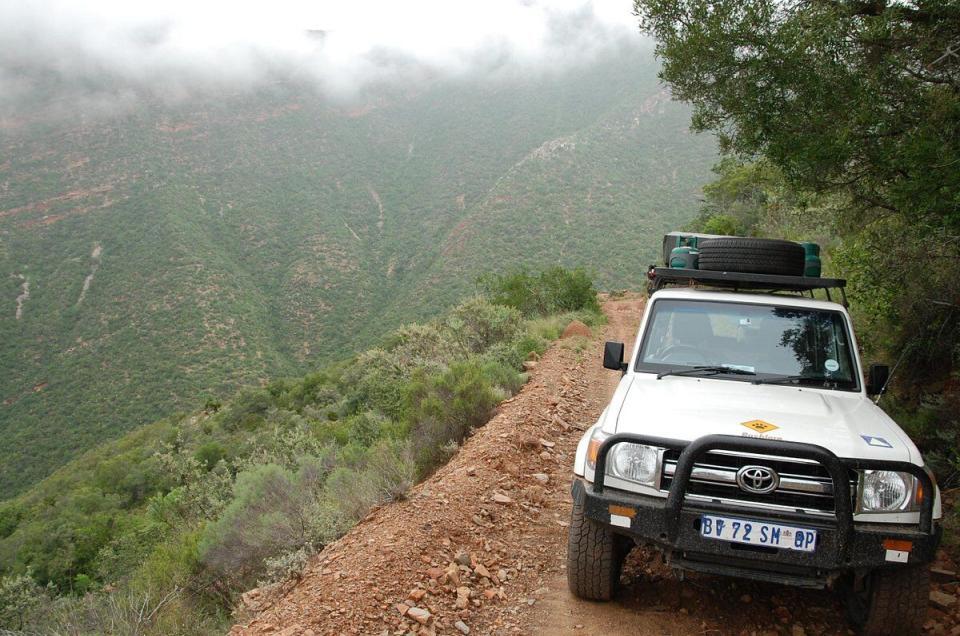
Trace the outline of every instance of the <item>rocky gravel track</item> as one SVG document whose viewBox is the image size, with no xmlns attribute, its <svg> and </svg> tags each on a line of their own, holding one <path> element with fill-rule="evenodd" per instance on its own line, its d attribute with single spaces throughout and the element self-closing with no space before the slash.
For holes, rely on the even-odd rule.
<svg viewBox="0 0 960 636">
<path fill-rule="evenodd" d="M 448 464 L 410 491 L 408 500 L 380 507 L 313 560 L 300 578 L 278 590 L 248 591 L 230 635 L 411 634 L 673 634 L 724 634 L 763 635 L 848 634 L 840 602 L 834 594 L 724 578 L 689 575 L 684 579 L 662 564 L 659 555 L 639 549 L 630 554 L 623 576 L 621 593 L 611 603 L 590 603 L 573 598 L 567 590 L 565 567 L 571 469 L 578 439 L 600 414 L 620 377 L 600 366 L 603 339 L 633 341 L 644 300 L 631 295 L 603 302 L 609 323 L 595 337 L 562 339 L 533 367 L 531 380 L 516 396 L 502 403 L 491 422 L 476 431 Z M 954 634 L 958 606 L 931 609 L 930 633 Z M 953 595 L 957 583 L 949 582 L 936 592 Z"/>
</svg>

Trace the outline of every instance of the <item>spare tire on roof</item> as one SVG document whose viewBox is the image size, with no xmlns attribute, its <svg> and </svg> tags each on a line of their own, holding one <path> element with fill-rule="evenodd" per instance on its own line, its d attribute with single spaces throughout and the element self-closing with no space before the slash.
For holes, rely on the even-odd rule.
<svg viewBox="0 0 960 636">
<path fill-rule="evenodd" d="M 802 246 L 794 242 L 774 239 L 730 237 L 706 239 L 699 242 L 699 269 L 704 270 L 799 276 L 803 276 L 805 265 L 805 252 Z"/>
</svg>

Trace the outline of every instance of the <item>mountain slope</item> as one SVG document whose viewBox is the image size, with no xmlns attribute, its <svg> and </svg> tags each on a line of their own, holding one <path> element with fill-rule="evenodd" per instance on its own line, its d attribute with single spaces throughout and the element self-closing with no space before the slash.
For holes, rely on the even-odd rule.
<svg viewBox="0 0 960 636">
<path fill-rule="evenodd" d="M 462 280 L 469 280 L 472 273 L 491 269 L 493 263 L 520 262 L 538 266 L 587 264 L 601 288 L 635 286 L 657 254 L 658 237 L 686 220 L 688 211 L 696 208 L 697 183 L 690 177 L 707 173 L 713 158 L 689 132 L 685 121 L 674 114 L 675 105 L 666 92 L 645 90 L 613 105 L 597 121 L 568 135 L 547 140 L 511 167 L 479 202 L 466 211 L 464 218 L 447 237 L 427 281 L 438 284 L 456 272 Z"/>
<path fill-rule="evenodd" d="M 187 410 L 243 384 L 300 373 L 368 345 L 392 326 L 435 313 L 469 291 L 477 273 L 518 263 L 581 263 L 596 269 L 603 284 L 625 286 L 642 273 L 660 230 L 693 216 L 693 196 L 715 154 L 712 140 L 687 134 L 688 109 L 664 99 L 649 52 L 632 46 L 580 67 L 536 76 L 479 83 L 465 80 L 380 88 L 350 106 L 324 100 L 310 86 L 287 79 L 255 92 L 163 104 L 150 101 L 122 114 L 75 121 L 2 120 L 0 131 L 0 405 L 0 497 L 13 495 L 91 445 L 175 410 Z M 631 242 L 641 251 L 637 259 L 628 254 Z"/>
</svg>

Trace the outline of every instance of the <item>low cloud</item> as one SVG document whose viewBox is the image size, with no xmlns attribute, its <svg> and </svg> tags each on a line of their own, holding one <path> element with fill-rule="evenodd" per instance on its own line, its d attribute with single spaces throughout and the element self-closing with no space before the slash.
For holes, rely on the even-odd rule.
<svg viewBox="0 0 960 636">
<path fill-rule="evenodd" d="M 467 77 L 490 78 L 557 71 L 587 62 L 611 47 L 640 40 L 630 0 L 412 0 L 408 2 L 357 0 L 347 3 L 288 0 L 252 3 L 239 0 L 179 0 L 132 2 L 125 0 L 7 0 L 0 4 L 0 118 L 14 119 L 36 110 L 39 103 L 45 110 L 122 110 L 144 96 L 170 101 L 182 100 L 200 92 L 249 89 L 283 77 L 311 81 L 324 96 L 349 100 L 371 84 L 415 81 L 419 78 Z"/>
</svg>

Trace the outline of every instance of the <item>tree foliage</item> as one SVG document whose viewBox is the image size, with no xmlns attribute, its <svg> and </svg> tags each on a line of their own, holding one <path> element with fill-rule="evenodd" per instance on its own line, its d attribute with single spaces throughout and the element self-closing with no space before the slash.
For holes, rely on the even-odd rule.
<svg viewBox="0 0 960 636">
<path fill-rule="evenodd" d="M 872 354 L 903 362 L 897 380 L 910 391 L 936 389 L 948 381 L 960 358 L 960 169 L 960 57 L 953 50 L 960 39 L 960 7 L 954 2 L 864 2 L 848 0 L 782 3 L 771 0 L 634 0 L 641 27 L 657 38 L 663 76 L 677 97 L 694 103 L 694 127 L 717 132 L 729 158 L 718 167 L 719 180 L 705 189 L 707 203 L 697 225 L 703 227 L 717 213 L 737 218 L 739 231 L 752 232 L 772 226 L 818 235 L 834 247 L 827 256 L 837 274 L 847 277 L 861 321 L 861 335 Z"/>
<path fill-rule="evenodd" d="M 15 630 L 21 630 L 24 626 L 24 620 L 28 612 L 40 604 L 43 591 L 28 572 L 27 574 L 17 574 L 0 577 L 0 628 Z"/>
<path fill-rule="evenodd" d="M 642 28 L 658 39 L 657 51 L 664 61 L 662 75 L 678 97 L 694 103 L 694 127 L 718 132 L 725 150 L 747 157 L 762 155 L 779 167 L 790 182 L 805 190 L 847 192 L 859 221 L 894 213 L 953 233 L 960 231 L 960 173 L 955 162 L 960 152 L 960 58 L 949 52 L 960 36 L 960 9 L 955 2 L 867 2 L 847 0 L 784 3 L 767 0 L 634 0 Z"/>
</svg>

